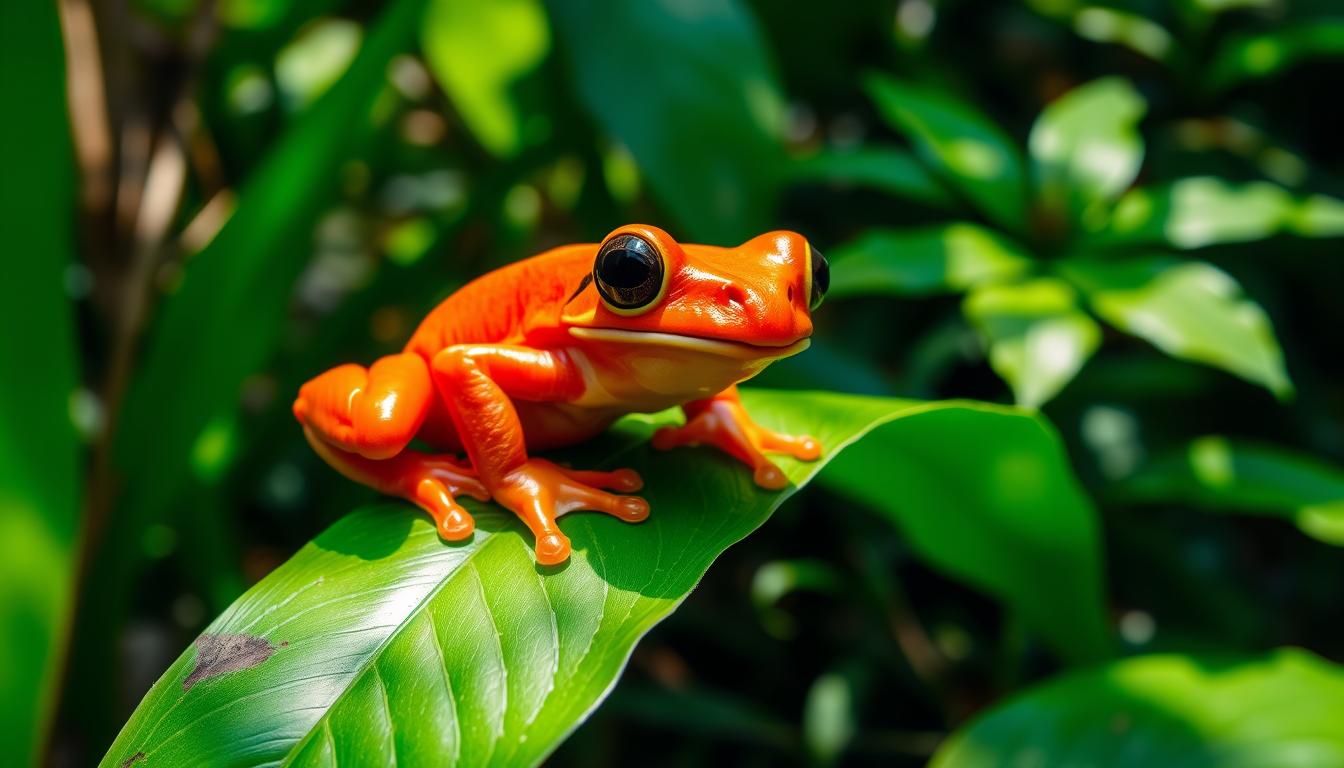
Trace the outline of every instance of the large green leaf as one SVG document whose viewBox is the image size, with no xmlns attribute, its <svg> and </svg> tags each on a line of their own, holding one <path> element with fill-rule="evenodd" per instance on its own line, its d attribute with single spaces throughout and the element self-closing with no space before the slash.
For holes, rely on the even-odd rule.
<svg viewBox="0 0 1344 768">
<path fill-rule="evenodd" d="M 1344 763 L 1344 670 L 1305 651 L 1286 649 L 1261 657 L 1245 659 L 1165 655 L 1134 658 L 1046 683 L 1015 698 L 977 719 L 945 742 L 932 761 L 933 768 L 974 768 L 1005 765 L 1122 767 L 1193 766 L 1209 768 L 1336 768 Z"/>
<path fill-rule="evenodd" d="M 676 219 L 683 236 L 720 244 L 735 244 L 766 230 L 784 165 L 782 148 L 783 102 L 763 38 L 750 11 L 737 0 L 717 0 L 624 2 L 620 0 L 550 0 L 551 17 L 570 61 L 577 94 L 605 132 L 628 148 L 657 198 Z"/>
<path fill-rule="evenodd" d="M 985 285 L 971 290 L 964 304 L 965 314 L 989 342 L 989 360 L 995 371 L 1009 383 L 1019 404 L 1034 408 L 1047 402 L 1071 381 L 1098 346 L 1101 336 L 1097 323 L 1078 307 L 1076 291 L 1061 279 L 1045 277 L 1022 283 Z"/>
<path fill-rule="evenodd" d="M 1144 147 L 1136 126 L 1146 111 L 1146 103 L 1129 82 L 1119 78 L 1104 78 L 1077 88 L 1050 104 L 1039 116 L 1030 135 L 1029 148 L 1040 195 L 1045 204 L 1088 218 L 1096 216 L 1133 182 L 1143 159 Z"/>
<path fill-rule="evenodd" d="M 1180 262 L 1163 256 L 1120 260 L 1072 260 L 1060 263 L 1060 271 L 1080 288 L 1097 314 L 1115 327 L 1145 339 L 1170 355 L 1219 367 L 1265 387 L 1283 398 L 1293 391 L 1285 369 L 1281 351 L 1269 319 L 1259 305 L 1243 295 L 1241 287 L 1230 276 L 1208 263 L 1195 261 Z"/>
<path fill-rule="evenodd" d="M 955 201 L 940 181 L 921 163 L 906 151 L 895 147 L 869 146 L 848 150 L 824 150 L 796 162 L 793 167 L 794 178 L 798 180 L 823 180 L 838 184 L 867 187 L 942 208 L 951 207 Z"/>
<path fill-rule="evenodd" d="M 430 0 L 422 34 L 422 45 L 429 67 L 476 138 L 493 154 L 504 157 L 514 156 L 531 139 L 540 138 L 528 135 L 529 126 L 517 102 L 515 93 L 520 81 L 539 66 L 550 50 L 550 31 L 542 0 L 494 0 L 485 3 L 472 0 Z"/>
<path fill-rule="evenodd" d="M 874 75 L 867 80 L 869 91 L 882 115 L 911 139 L 922 158 L 942 174 L 995 222 L 1019 231 L 1025 223 L 1027 193 L 1023 160 L 1017 146 L 992 120 L 948 92 L 902 82 L 888 76 Z"/>
<path fill-rule="evenodd" d="M 978 284 L 1017 277 L 1031 268 L 1031 257 L 1010 240 L 991 230 L 969 223 L 953 223 L 926 228 L 905 230 L 871 229 L 856 240 L 836 248 L 832 254 L 832 279 L 829 295 L 834 297 L 877 294 L 916 295 L 963 291 Z"/>
<path fill-rule="evenodd" d="M 1111 645 L 1102 607 L 1101 549 L 1095 511 L 1070 472 L 1057 435 L 1043 420 L 1017 417 L 1011 410 L 981 405 L 961 408 L 934 407 L 919 419 L 904 422 L 901 429 L 878 432 L 837 456 L 821 479 L 826 486 L 867 506 L 892 522 L 904 535 L 913 551 L 930 565 L 999 599 L 1065 659 L 1079 663 L 1108 656 Z"/>
<path fill-rule="evenodd" d="M 77 383 L 76 349 L 72 305 L 65 291 L 74 255 L 75 191 L 71 141 L 65 102 L 65 66 L 56 4 L 5 3 L 0 13 L 0 101 L 15 110 L 0 128 L 0 231 L 4 232 L 6 253 L 0 287 L 0 447 L 0 644 L 5 658 L 0 665 L 0 753 L 8 765 L 38 764 L 53 705 L 70 614 L 81 479 L 78 441 L 70 413 Z"/>
<path fill-rule="evenodd" d="M 1313 457 L 1278 447 L 1230 440 L 1221 436 L 1207 436 L 1194 441 L 1180 453 L 1164 456 L 1143 468 L 1120 487 L 1126 497 L 1148 501 L 1186 503 L 1222 510 L 1241 511 L 1282 516 L 1294 521 L 1302 531 L 1324 542 L 1344 546 L 1344 471 Z"/>
<path fill-rule="evenodd" d="M 1261 240 L 1283 231 L 1306 237 L 1344 237 L 1344 201 L 1323 195 L 1295 197 L 1279 186 L 1264 182 L 1233 185 L 1214 177 L 1191 177 L 1160 187 L 1135 189 L 1121 198 L 1110 218 L 1095 236 L 1098 242 L 1124 244 L 1167 243 L 1183 250 L 1219 244 Z"/>
<path fill-rule="evenodd" d="M 726 457 L 691 449 L 654 454 L 644 445 L 653 429 L 674 416 L 628 418 L 610 434 L 564 456 L 578 465 L 632 466 L 643 473 L 654 515 L 637 527 L 598 515 L 569 516 L 562 524 L 575 546 L 571 562 L 560 568 L 538 568 L 520 522 L 495 507 L 471 505 L 480 526 L 472 541 L 455 545 L 440 541 L 426 516 L 404 504 L 384 504 L 347 515 L 238 600 L 165 672 L 119 736 L 102 764 L 113 767 L 142 754 L 147 764 L 239 765 L 278 762 L 293 765 L 387 762 L 428 765 L 530 765 L 542 760 L 606 694 L 641 635 L 679 605 L 720 552 L 761 525 L 784 499 L 810 480 L 824 463 L 782 462 L 795 486 L 775 494 L 755 488 L 748 472 Z M 1041 600 L 1059 599 L 1058 620 L 1081 624 L 1070 631 L 1092 644 L 1101 630 L 1094 519 L 1071 480 L 1060 444 L 1036 418 L 1016 410 L 979 404 L 925 403 L 826 394 L 745 392 L 746 405 L 763 424 L 817 435 L 839 469 L 853 451 L 869 446 L 861 461 L 882 457 L 882 494 L 900 499 L 911 515 L 932 520 L 959 513 L 972 521 L 996 517 L 975 507 L 1037 509 L 1042 536 L 1077 549 L 1072 559 L 1060 559 L 1050 546 L 1030 552 L 1056 575 L 1041 587 Z M 1007 551 L 1025 544 L 1006 520 L 995 548 Z M 1093 601 L 1084 616 L 1071 613 L 1075 593 Z M 986 553 L 955 547 L 943 560 Z M 972 486 L 984 491 L 965 495 L 955 489 Z"/>
</svg>

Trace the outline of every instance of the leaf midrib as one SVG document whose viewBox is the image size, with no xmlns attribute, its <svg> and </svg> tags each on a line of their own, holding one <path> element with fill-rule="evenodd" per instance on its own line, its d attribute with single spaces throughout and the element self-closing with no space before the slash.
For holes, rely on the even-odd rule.
<svg viewBox="0 0 1344 768">
<path fill-rule="evenodd" d="M 426 609 L 444 588 L 470 567 L 474 567 L 474 559 L 494 543 L 502 531 L 488 533 L 484 542 L 473 548 L 454 568 L 421 598 L 411 610 L 407 612 L 394 630 L 378 644 L 350 675 L 346 684 L 338 695 L 332 699 L 321 716 L 286 753 L 280 766 L 291 766 L 296 756 L 319 728 L 327 728 L 331 713 L 352 689 L 352 684 L 371 668 L 392 643 L 396 641 L 421 611 Z M 443 653 L 435 634 L 435 646 L 441 658 Z M 454 698 L 453 705 L 456 713 L 457 702 Z M 447 670 L 446 665 L 442 669 L 446 678 Z M 496 624 L 495 630 L 498 637 L 499 631 Z M 477 535 L 483 532 L 478 527 Z M 460 750 L 460 742 L 456 748 Z M 333 741 L 333 755 L 335 746 Z"/>
</svg>

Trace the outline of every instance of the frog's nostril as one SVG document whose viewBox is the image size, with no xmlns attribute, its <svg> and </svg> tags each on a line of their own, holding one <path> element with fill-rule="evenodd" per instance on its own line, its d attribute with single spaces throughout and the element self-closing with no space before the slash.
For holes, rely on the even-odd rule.
<svg viewBox="0 0 1344 768">
<path fill-rule="evenodd" d="M 790 304 L 793 302 L 794 294 L 794 290 L 792 286 L 788 286 L 787 291 L 787 300 Z"/>
<path fill-rule="evenodd" d="M 746 291 L 734 283 L 728 282 L 723 284 L 720 290 L 720 299 L 722 303 L 732 306 L 737 309 L 745 309 L 747 301 L 747 296 Z"/>
</svg>

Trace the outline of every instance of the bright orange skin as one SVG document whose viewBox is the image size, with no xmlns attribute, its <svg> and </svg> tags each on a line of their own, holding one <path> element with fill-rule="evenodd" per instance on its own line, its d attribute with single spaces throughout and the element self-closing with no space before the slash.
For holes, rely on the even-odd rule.
<svg viewBox="0 0 1344 768">
<path fill-rule="evenodd" d="M 447 298 L 425 318 L 401 354 L 384 357 L 368 368 L 343 364 L 303 385 L 293 409 L 314 449 L 340 473 L 383 492 L 407 498 L 431 513 L 443 538 L 456 541 L 472 534 L 474 520 L 452 497 L 459 494 L 494 500 L 518 514 L 536 536 L 538 562 L 552 565 L 568 559 L 571 547 L 555 520 L 573 509 L 595 509 L 634 523 L 646 518 L 650 509 L 642 498 L 608 493 L 637 491 L 643 483 L 634 471 L 593 472 L 571 470 L 528 455 L 527 448 L 544 449 L 585 441 L 625 414 L 682 406 L 688 423 L 659 430 L 652 441 L 656 449 L 710 443 L 749 465 L 762 488 L 783 488 L 788 479 L 763 453 L 783 452 L 808 461 L 820 457 L 815 439 L 778 434 L 754 424 L 741 406 L 735 386 L 777 359 L 802 351 L 810 334 L 810 250 L 804 238 L 789 232 L 768 233 L 734 248 L 679 244 L 659 228 L 632 224 L 611 234 L 636 233 L 655 244 L 663 256 L 667 279 L 663 295 L 648 308 L 632 315 L 608 308 L 592 283 L 575 293 L 592 268 L 600 244 L 564 246 L 484 275 Z M 415 437 L 448 454 L 435 456 L 406 448 Z"/>
</svg>

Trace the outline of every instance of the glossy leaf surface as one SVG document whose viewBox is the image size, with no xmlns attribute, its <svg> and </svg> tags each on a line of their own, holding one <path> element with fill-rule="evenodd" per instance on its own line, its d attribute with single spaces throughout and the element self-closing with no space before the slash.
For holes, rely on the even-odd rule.
<svg viewBox="0 0 1344 768">
<path fill-rule="evenodd" d="M 1025 218 L 1026 185 L 1023 159 L 1016 145 L 993 121 L 968 104 L 947 93 L 902 82 L 886 76 L 876 75 L 868 79 L 868 89 L 880 112 L 886 120 L 909 137 L 922 157 L 991 219 L 1012 229 L 1021 228 Z"/>
<path fill-rule="evenodd" d="M 519 108 L 514 92 L 521 80 L 539 66 L 550 50 L 550 30 L 541 0 L 495 0 L 485 3 L 468 0 L 431 0 L 421 34 L 426 61 L 436 79 L 448 94 L 464 121 L 479 141 L 493 154 L 504 157 L 514 156 L 524 145 L 529 137 L 526 116 Z"/>
<path fill-rule="evenodd" d="M 568 56 L 579 96 L 602 130 L 629 150 L 656 196 L 680 225 L 673 236 L 720 245 L 738 244 L 766 229 L 782 166 L 783 101 L 761 33 L 749 8 L 736 0 L 698 0 L 690 5 L 662 2 L 617 2 L 613 0 L 554 0 L 549 5 L 556 30 Z"/>
<path fill-rule="evenodd" d="M 954 223 L 929 228 L 902 230 L 873 229 L 856 240 L 834 249 L 830 255 L 833 261 L 831 287 L 828 295 L 835 297 L 878 294 L 917 295 L 962 291 L 981 283 L 1008 279 L 1025 273 L 1031 266 L 1031 258 L 1009 239 L 991 230 L 970 223 Z"/>
<path fill-rule="evenodd" d="M 694 448 L 653 455 L 645 444 L 654 427 L 672 416 L 628 418 L 612 433 L 563 457 L 579 465 L 632 466 L 643 473 L 654 515 L 635 526 L 597 515 L 574 515 L 561 523 L 575 546 L 572 560 L 561 568 L 538 568 L 520 523 L 500 510 L 472 505 L 480 527 L 472 540 L 455 546 L 439 541 L 426 516 L 404 504 L 388 503 L 354 512 L 329 529 L 237 601 L 174 663 L 146 697 L 103 762 L 112 767 L 140 753 L 151 763 L 326 765 L 396 760 L 402 764 L 525 765 L 538 763 L 605 696 L 640 636 L 680 604 L 720 552 L 762 524 L 785 497 L 810 480 L 823 464 L 782 463 L 795 486 L 778 493 L 762 492 L 732 460 Z M 976 404 L 926 403 L 823 394 L 748 393 L 746 405 L 764 425 L 814 433 L 827 448 L 835 471 L 870 472 L 873 457 L 902 469 L 887 473 L 890 492 L 910 515 L 935 520 L 953 513 L 975 517 L 977 503 L 1039 509 L 1057 543 L 1086 548 L 1080 557 L 1095 556 L 1095 532 L 1091 512 L 1076 493 L 1058 442 L 1034 417 L 1009 409 Z M 1055 560 L 1060 578 L 1042 588 L 1065 606 L 1056 614 L 1078 635 L 1101 631 L 1098 572 Z M 942 487 L 968 485 L 967 476 L 996 483 L 983 497 Z M 1086 592 L 1093 601 L 1088 612 L 1071 614 L 1073 594 Z M 943 560 L 985 553 L 963 547 L 942 556 Z M 1025 543 L 1010 535 L 995 546 L 1009 551 Z M 1051 557 L 1050 547 L 1021 556 Z"/>
<path fill-rule="evenodd" d="M 1066 283 L 1056 278 L 1041 278 L 1024 283 L 987 285 L 972 290 L 964 304 L 964 313 L 988 341 L 990 362 L 995 371 L 1009 383 L 1019 404 L 1035 408 L 1048 401 L 1072 380 L 1100 343 L 1101 333 L 1098 324 L 1078 306 L 1076 292 Z"/>
<path fill-rule="evenodd" d="M 1292 386 L 1284 366 L 1282 353 L 1267 315 L 1256 303 L 1243 295 L 1241 288 L 1230 276 L 1210 264 L 1196 261 L 1180 262 L 1161 257 L 1108 261 L 1071 261 L 1063 264 L 1060 271 L 1080 288 L 1098 315 L 1115 327 L 1145 339 L 1175 357 L 1214 365 L 1265 387 L 1281 397 L 1291 393 Z"/>
<path fill-rule="evenodd" d="M 1339 57 L 1344 54 L 1344 18 L 1323 18 L 1301 23 L 1280 25 L 1273 31 L 1261 34 L 1239 37 L 1224 45 L 1217 53 L 1210 68 L 1210 80 L 1214 86 L 1221 88 L 1233 87 L 1248 80 L 1267 78 L 1281 73 L 1309 58 Z"/>
<path fill-rule="evenodd" d="M 1098 234 L 1098 241 L 1127 244 L 1162 243 L 1185 249 L 1228 243 L 1257 241 L 1284 231 L 1306 237 L 1332 237 L 1344 235 L 1344 201 L 1323 195 L 1295 197 L 1279 186 L 1265 182 L 1232 184 L 1213 177 L 1191 177 L 1161 187 L 1136 189 L 1121 199 L 1108 223 Z"/>
<path fill-rule="evenodd" d="M 1086 215 L 1114 199 L 1132 183 L 1142 162 L 1145 147 L 1136 127 L 1146 111 L 1146 104 L 1131 84 L 1121 78 L 1104 78 L 1074 89 L 1046 107 L 1035 123 L 1029 139 L 1029 149 L 1040 196 L 1048 205 Z"/>
<path fill-rule="evenodd" d="M 1137 657 L 1041 685 L 988 712 L 950 738 L 933 757 L 932 768 L 975 768 L 1006 765 L 1127 767 L 1154 766 L 1203 766 L 1207 768 L 1330 768 L 1344 764 L 1344 731 L 1338 727 L 1344 715 L 1344 669 L 1304 651 L 1289 648 L 1258 658 L 1204 658 L 1176 655 Z"/>
<path fill-rule="evenodd" d="M 1279 515 L 1294 521 L 1303 532 L 1327 543 L 1344 546 L 1344 471 L 1311 456 L 1272 446 L 1233 440 L 1219 436 L 1207 436 L 1194 441 L 1182 452 L 1162 457 L 1142 469 L 1122 486 L 1123 495 L 1140 500 L 1171 503 L 1187 503 L 1213 509 Z"/>
<path fill-rule="evenodd" d="M 21 106 L 23 115 L 2 121 L 0 148 L 0 222 L 7 239 L 0 290 L 0 484 L 0 648 L 5 656 L 0 674 L 0 751 L 6 764 L 22 766 L 38 764 L 53 705 L 70 614 L 81 484 L 80 446 L 71 417 L 77 383 L 74 313 L 66 288 L 75 248 L 75 172 L 66 113 L 63 50 L 56 4 L 6 3 L 0 11 L 0 56 L 6 76 L 0 80 L 0 101 Z"/>
</svg>

